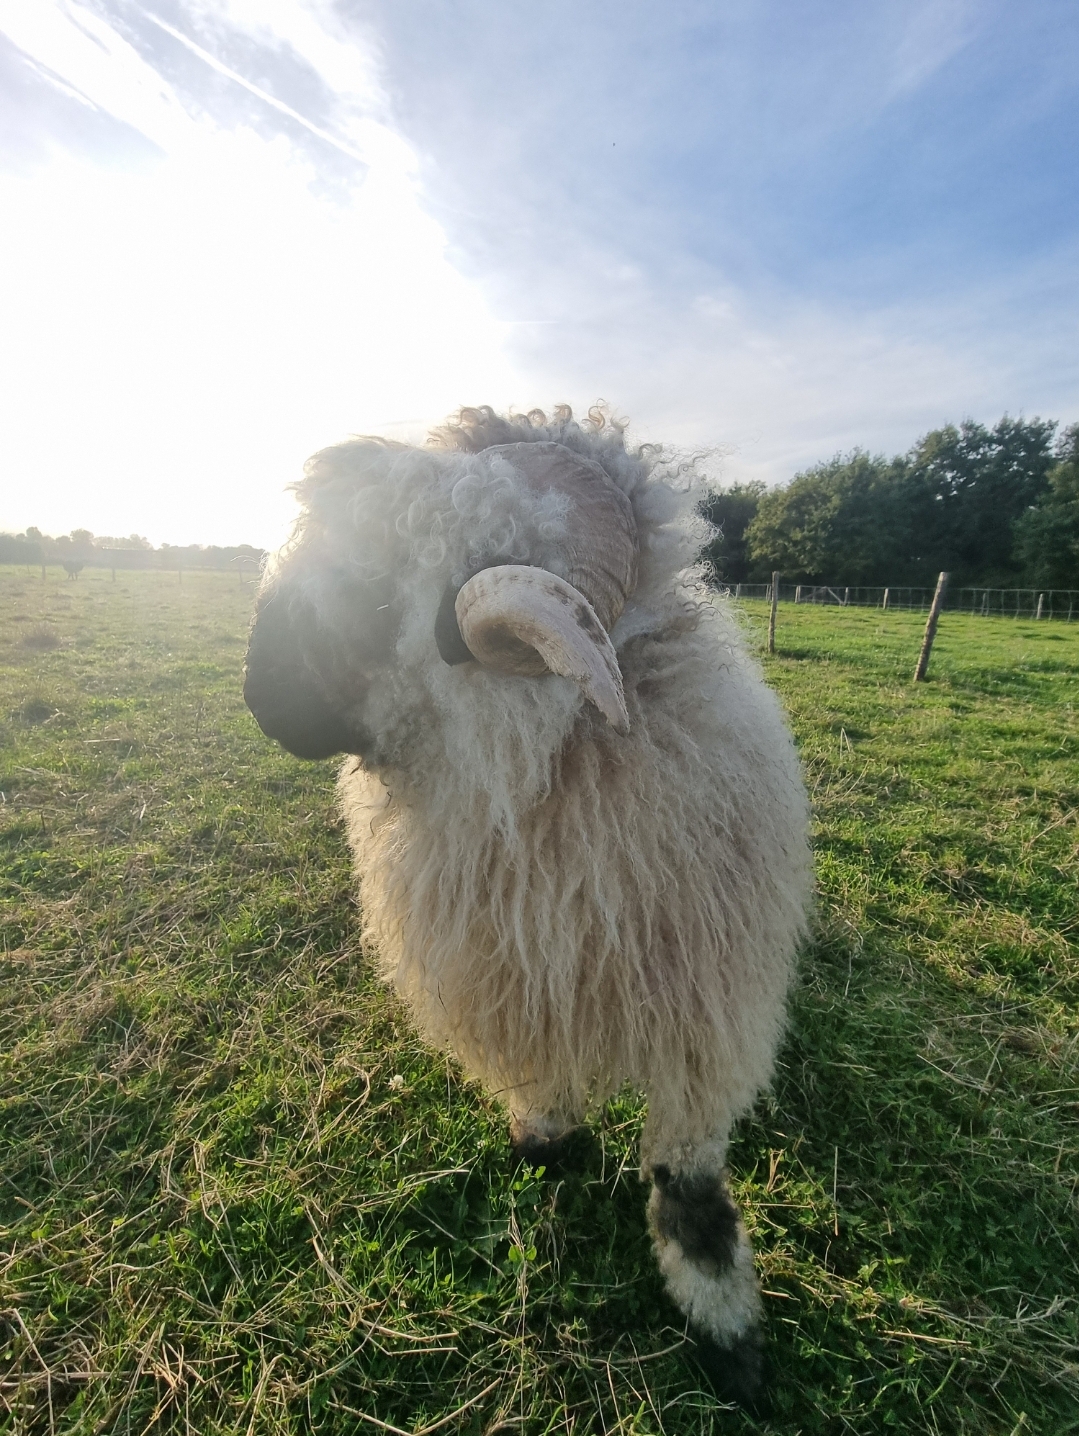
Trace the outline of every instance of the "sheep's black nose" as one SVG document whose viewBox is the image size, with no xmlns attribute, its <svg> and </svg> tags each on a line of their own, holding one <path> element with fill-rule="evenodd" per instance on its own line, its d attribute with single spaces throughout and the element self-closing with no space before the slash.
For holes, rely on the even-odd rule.
<svg viewBox="0 0 1079 1436">
<path fill-rule="evenodd" d="M 322 759 L 338 753 L 360 751 L 357 739 L 341 712 L 326 694 L 304 657 L 303 628 L 292 606 L 278 592 L 269 594 L 260 605 L 250 638 L 245 664 L 244 699 L 263 732 L 300 759 Z"/>
</svg>

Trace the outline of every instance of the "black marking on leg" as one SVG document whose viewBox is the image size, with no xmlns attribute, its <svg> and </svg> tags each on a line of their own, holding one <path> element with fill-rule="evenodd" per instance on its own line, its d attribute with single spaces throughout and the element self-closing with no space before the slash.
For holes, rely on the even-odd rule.
<svg viewBox="0 0 1079 1436">
<path fill-rule="evenodd" d="M 739 1213 L 720 1179 L 713 1175 L 673 1175 L 668 1167 L 660 1165 L 654 1169 L 653 1176 L 659 1199 L 654 1210 L 654 1220 L 657 1233 L 662 1239 L 678 1242 L 685 1257 L 709 1275 L 717 1278 L 732 1268 L 738 1237 Z"/>
<path fill-rule="evenodd" d="M 736 1404 L 745 1410 L 757 1415 L 764 1415 L 767 1403 L 764 1382 L 764 1344 L 759 1330 L 755 1326 L 728 1345 L 721 1345 L 708 1335 L 692 1329 L 696 1345 L 694 1353 L 697 1362 L 720 1400 Z"/>
</svg>

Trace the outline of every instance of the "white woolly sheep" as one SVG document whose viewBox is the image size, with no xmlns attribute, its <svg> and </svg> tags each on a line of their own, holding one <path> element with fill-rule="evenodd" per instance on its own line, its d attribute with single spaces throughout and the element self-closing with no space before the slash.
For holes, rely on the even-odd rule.
<svg viewBox="0 0 1079 1436">
<path fill-rule="evenodd" d="M 297 490 L 304 509 L 292 539 L 265 574 L 247 656 L 245 698 L 265 733 L 302 758 L 347 754 L 338 786 L 361 888 L 366 935 L 428 1041 L 449 1051 L 509 1107 L 517 1153 L 541 1163 L 583 1115 L 628 1082 L 648 1095 L 640 1170 L 653 1183 L 648 1219 L 669 1292 L 694 1327 L 702 1360 L 729 1394 L 751 1402 L 760 1376 L 760 1302 L 749 1242 L 725 1182 L 729 1130 L 770 1079 L 810 891 L 806 795 L 781 709 L 741 644 L 737 624 L 694 565 L 708 531 L 679 465 L 653 446 L 627 450 L 621 426 L 596 409 L 580 424 L 563 408 L 502 418 L 488 408 L 463 410 L 422 448 L 358 437 L 314 455 Z"/>
</svg>

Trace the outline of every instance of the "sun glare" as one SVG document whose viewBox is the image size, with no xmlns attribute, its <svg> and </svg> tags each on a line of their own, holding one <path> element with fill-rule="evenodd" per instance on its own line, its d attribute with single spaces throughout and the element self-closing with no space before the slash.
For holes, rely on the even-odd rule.
<svg viewBox="0 0 1079 1436">
<path fill-rule="evenodd" d="M 329 184 L 319 166 L 317 145 L 188 112 L 165 80 L 99 19 L 77 5 L 35 7 L 32 15 L 0 0 L 0 26 L 60 85 L 127 125 L 115 154 L 85 158 L 56 148 L 45 161 L 0 176 L 0 207 L 17 221 L 0 230 L 3 347 L 0 378 L 10 409 L 0 442 L 0 464 L 8 477 L 0 527 L 144 532 L 157 542 L 276 542 L 292 511 L 283 491 L 312 450 L 345 434 L 410 424 L 415 432 L 466 398 L 502 401 L 509 395 L 503 331 L 474 287 L 448 262 L 444 233 L 421 208 L 413 153 L 370 108 L 370 57 L 318 32 L 310 15 L 288 5 L 267 7 L 262 19 L 289 21 L 339 88 L 347 84 L 348 53 L 355 58 L 356 92 L 342 97 L 350 118 L 342 141 L 363 163 L 336 155 Z"/>
</svg>

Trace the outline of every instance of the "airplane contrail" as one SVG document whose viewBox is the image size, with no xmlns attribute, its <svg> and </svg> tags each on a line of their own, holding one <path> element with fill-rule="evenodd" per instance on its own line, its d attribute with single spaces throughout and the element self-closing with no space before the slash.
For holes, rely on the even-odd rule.
<svg viewBox="0 0 1079 1436">
<path fill-rule="evenodd" d="M 142 13 L 153 23 L 187 48 L 217 72 L 235 82 L 272 107 L 295 121 L 312 133 L 350 157 L 366 166 L 368 162 L 364 157 L 333 135 L 316 125 L 301 114 L 228 67 L 181 32 L 148 10 L 143 9 Z"/>
</svg>

